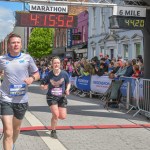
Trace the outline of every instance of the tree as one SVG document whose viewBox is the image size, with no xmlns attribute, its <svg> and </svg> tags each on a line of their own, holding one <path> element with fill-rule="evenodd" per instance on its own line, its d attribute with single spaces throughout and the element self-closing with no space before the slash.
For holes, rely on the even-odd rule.
<svg viewBox="0 0 150 150">
<path fill-rule="evenodd" d="M 32 56 L 36 58 L 40 58 L 44 56 L 50 55 L 52 52 L 53 43 L 54 39 L 54 29 L 52 28 L 34 28 L 31 33 L 29 42 L 28 47 L 28 53 Z"/>
</svg>

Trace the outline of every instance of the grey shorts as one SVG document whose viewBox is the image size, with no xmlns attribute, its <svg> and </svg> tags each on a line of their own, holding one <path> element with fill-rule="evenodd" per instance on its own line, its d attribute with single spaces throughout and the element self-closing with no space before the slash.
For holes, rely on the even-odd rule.
<svg viewBox="0 0 150 150">
<path fill-rule="evenodd" d="M 3 115 L 12 115 L 17 118 L 17 119 L 22 120 L 24 116 L 26 111 L 28 108 L 28 103 L 17 103 L 3 102 L 1 100 L 0 106 L 1 104 L 0 110 L 0 114 Z"/>
<path fill-rule="evenodd" d="M 48 96 L 45 98 L 47 98 L 47 102 L 48 106 L 54 105 L 58 105 L 58 107 L 62 107 L 66 108 L 67 106 L 67 98 L 65 97 L 60 97 L 50 96 L 46 95 Z"/>
</svg>

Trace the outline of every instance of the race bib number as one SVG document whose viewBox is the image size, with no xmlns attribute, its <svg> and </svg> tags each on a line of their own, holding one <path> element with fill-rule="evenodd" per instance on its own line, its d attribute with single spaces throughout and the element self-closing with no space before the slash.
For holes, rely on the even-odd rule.
<svg viewBox="0 0 150 150">
<path fill-rule="evenodd" d="M 62 96 L 62 88 L 52 88 L 51 90 L 51 94 L 55 96 Z"/>
<path fill-rule="evenodd" d="M 22 84 L 16 85 L 12 84 L 11 86 L 10 84 L 10 96 L 21 96 L 25 95 L 26 91 L 26 84 Z"/>
</svg>

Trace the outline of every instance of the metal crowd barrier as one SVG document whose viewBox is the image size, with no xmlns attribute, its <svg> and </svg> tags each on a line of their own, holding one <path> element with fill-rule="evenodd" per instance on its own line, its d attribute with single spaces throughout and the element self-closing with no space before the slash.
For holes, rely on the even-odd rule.
<svg viewBox="0 0 150 150">
<path fill-rule="evenodd" d="M 135 116 L 141 111 L 150 116 L 150 80 L 146 79 L 138 79 L 130 77 L 125 77 L 123 76 L 118 79 L 120 80 L 124 80 L 124 82 L 120 89 L 123 97 L 124 97 L 125 106 L 128 111 L 127 112 L 128 114 L 131 110 L 136 109 L 137 111 L 133 116 L 133 117 Z M 111 82 L 108 76 L 98 76 L 94 75 L 94 76 L 79 77 L 75 77 L 71 79 L 71 82 L 79 91 L 84 90 L 89 92 L 90 93 L 90 97 L 92 98 L 92 94 L 101 95 L 102 95 L 105 93 Z"/>
<path fill-rule="evenodd" d="M 126 97 L 126 109 L 130 109 L 126 112 L 129 113 L 131 110 L 136 109 L 136 110 L 138 109 L 139 111 L 138 103 L 139 105 L 139 80 L 137 78 L 127 77 L 123 77 L 123 76 L 118 79 L 123 80 L 124 80 L 124 82 L 121 88 L 122 93 L 123 97 Z"/>
<path fill-rule="evenodd" d="M 138 106 L 138 111 L 133 115 L 136 116 L 139 112 L 143 112 L 145 113 L 144 115 L 149 118 L 150 118 L 150 79 L 140 79 L 139 81 L 138 92 L 139 90 L 138 95 L 139 99 L 138 103 L 139 101 Z"/>
</svg>

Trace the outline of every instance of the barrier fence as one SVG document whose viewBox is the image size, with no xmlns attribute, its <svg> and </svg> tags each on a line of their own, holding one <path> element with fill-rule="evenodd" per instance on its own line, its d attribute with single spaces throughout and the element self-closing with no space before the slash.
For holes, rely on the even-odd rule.
<svg viewBox="0 0 150 150">
<path fill-rule="evenodd" d="M 129 109 L 127 113 L 131 111 L 133 108 L 137 109 L 137 112 L 132 116 L 135 116 L 141 111 L 145 112 L 148 115 L 150 115 L 150 80 L 146 79 L 138 79 L 130 77 L 125 77 L 123 76 L 118 79 L 124 81 L 120 89 L 121 92 L 126 104 L 126 108 Z M 88 76 L 74 77 L 70 77 L 71 84 L 75 86 L 78 89 L 84 92 L 97 93 L 100 95 L 102 95 L 106 92 L 110 85 L 112 80 L 107 76 L 102 76 L 94 75 L 90 76 L 90 75 Z"/>
</svg>

